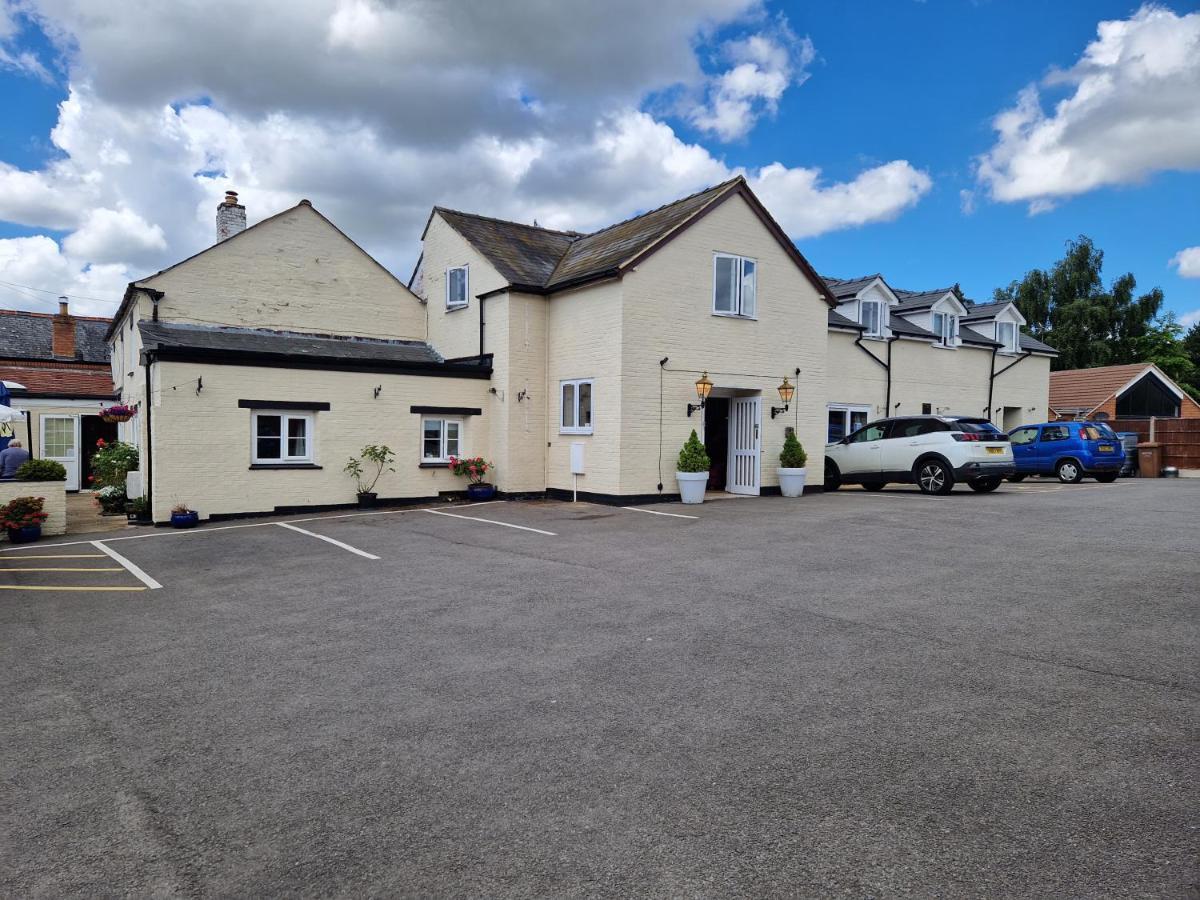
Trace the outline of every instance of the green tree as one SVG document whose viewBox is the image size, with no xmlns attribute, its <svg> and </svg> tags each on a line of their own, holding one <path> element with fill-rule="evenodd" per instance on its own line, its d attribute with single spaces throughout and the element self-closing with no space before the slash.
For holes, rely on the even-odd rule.
<svg viewBox="0 0 1200 900">
<path fill-rule="evenodd" d="M 1197 381 L 1198 367 L 1189 356 L 1185 343 L 1181 338 L 1184 329 L 1176 322 L 1174 315 L 1169 313 L 1166 317 L 1155 320 L 1145 334 L 1133 340 L 1138 360 L 1155 364 L 1180 385 L 1187 387 Z"/>
<path fill-rule="evenodd" d="M 1033 269 L 1022 278 L 994 291 L 993 300 L 1013 302 L 1027 320 L 1030 334 L 1056 347 L 1060 355 L 1054 362 L 1055 369 L 1069 369 L 1140 361 L 1144 339 L 1149 337 L 1164 300 L 1159 288 L 1138 295 L 1136 281 L 1131 273 L 1120 275 L 1106 291 L 1102 278 L 1103 253 L 1088 237 L 1082 236 L 1066 244 L 1066 254 L 1048 271 Z"/>
</svg>

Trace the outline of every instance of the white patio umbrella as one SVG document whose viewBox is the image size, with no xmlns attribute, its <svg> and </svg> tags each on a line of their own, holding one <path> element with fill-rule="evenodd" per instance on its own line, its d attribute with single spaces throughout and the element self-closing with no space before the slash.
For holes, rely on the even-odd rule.
<svg viewBox="0 0 1200 900">
<path fill-rule="evenodd" d="M 23 411 L 0 405 L 0 423 L 10 423 L 18 421 L 24 421 L 25 417 Z"/>
</svg>

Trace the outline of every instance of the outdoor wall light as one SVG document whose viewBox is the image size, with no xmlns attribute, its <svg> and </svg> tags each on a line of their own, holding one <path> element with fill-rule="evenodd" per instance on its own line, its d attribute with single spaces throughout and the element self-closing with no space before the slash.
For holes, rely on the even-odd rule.
<svg viewBox="0 0 1200 900">
<path fill-rule="evenodd" d="M 689 418 L 694 412 L 705 409 L 706 401 L 710 394 L 714 385 L 708 377 L 706 370 L 695 383 L 696 391 L 700 402 L 697 404 L 688 404 L 687 409 L 687 414 Z"/>
<path fill-rule="evenodd" d="M 785 375 L 783 382 L 777 389 L 780 397 L 784 404 L 782 407 L 771 407 L 771 418 L 774 419 L 778 415 L 788 411 L 795 389 Z"/>
</svg>

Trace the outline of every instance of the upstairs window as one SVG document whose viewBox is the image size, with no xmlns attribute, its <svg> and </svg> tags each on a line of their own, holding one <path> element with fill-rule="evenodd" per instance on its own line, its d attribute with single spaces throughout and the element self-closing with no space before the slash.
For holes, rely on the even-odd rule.
<svg viewBox="0 0 1200 900">
<path fill-rule="evenodd" d="M 861 323 L 865 328 L 865 336 L 876 337 L 881 337 L 883 333 L 883 305 L 878 301 L 869 301 L 865 300 L 860 302 L 861 314 Z"/>
<path fill-rule="evenodd" d="M 448 268 L 446 275 L 446 305 L 448 309 L 463 307 L 468 304 L 468 266 Z"/>
<path fill-rule="evenodd" d="M 1015 353 L 1019 352 L 1019 346 L 1018 329 L 1016 324 L 1011 322 L 996 322 L 996 340 L 1002 344 L 1002 350 L 1011 353 Z"/>
<path fill-rule="evenodd" d="M 755 260 L 738 256 L 717 253 L 714 257 L 714 294 L 713 311 L 716 315 L 752 318 L 756 317 L 756 305 L 757 287 L 756 283 L 757 265 Z"/>
<path fill-rule="evenodd" d="M 940 346 L 950 347 L 954 346 L 958 332 L 958 317 L 947 313 L 933 312 L 933 331 L 938 337 Z"/>
<path fill-rule="evenodd" d="M 560 433 L 569 434 L 593 434 L 592 405 L 592 379 L 561 381 Z"/>
</svg>

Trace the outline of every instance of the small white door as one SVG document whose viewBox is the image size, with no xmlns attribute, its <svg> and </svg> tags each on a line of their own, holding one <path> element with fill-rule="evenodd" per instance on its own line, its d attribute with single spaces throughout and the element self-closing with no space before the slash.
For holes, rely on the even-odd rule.
<svg viewBox="0 0 1200 900">
<path fill-rule="evenodd" d="M 53 415 L 42 415 L 40 421 L 40 440 L 39 449 L 41 457 L 61 463 L 67 471 L 66 491 L 78 491 L 80 486 L 79 437 L 79 418 L 75 416 Z"/>
<path fill-rule="evenodd" d="M 731 399 L 729 419 L 729 454 L 727 480 L 727 492 L 754 495 L 760 494 L 760 457 L 761 453 L 760 426 L 761 399 L 757 397 Z"/>
</svg>

